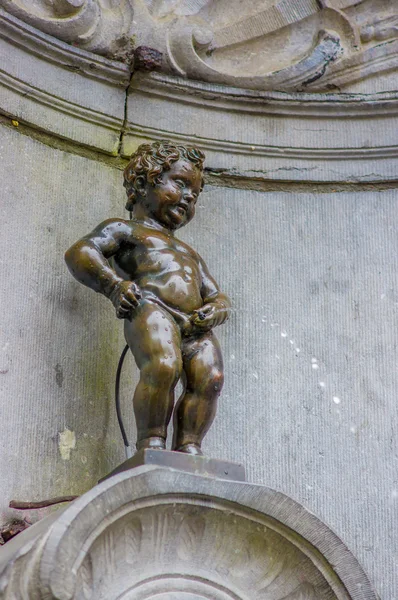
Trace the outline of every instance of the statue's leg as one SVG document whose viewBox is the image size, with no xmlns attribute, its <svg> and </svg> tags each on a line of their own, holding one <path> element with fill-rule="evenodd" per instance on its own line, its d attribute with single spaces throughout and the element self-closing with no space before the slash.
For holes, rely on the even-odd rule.
<svg viewBox="0 0 398 600">
<path fill-rule="evenodd" d="M 125 320 L 125 336 L 140 371 L 140 379 L 134 394 L 133 403 L 137 427 L 137 449 L 148 447 L 164 448 L 167 434 L 167 427 L 172 414 L 174 399 L 174 389 L 182 371 L 181 344 L 181 334 L 175 321 L 167 312 L 157 305 L 149 301 L 143 301 L 135 310 L 131 321 Z"/>
<path fill-rule="evenodd" d="M 175 410 L 174 423 L 174 436 L 173 449 L 180 451 L 195 454 L 201 454 L 201 443 L 215 417 L 217 400 L 223 385 L 223 364 L 220 346 L 213 333 L 209 332 L 196 339 L 183 340 L 182 351 L 183 365 L 185 374 L 186 384 L 184 393 L 179 400 Z"/>
</svg>

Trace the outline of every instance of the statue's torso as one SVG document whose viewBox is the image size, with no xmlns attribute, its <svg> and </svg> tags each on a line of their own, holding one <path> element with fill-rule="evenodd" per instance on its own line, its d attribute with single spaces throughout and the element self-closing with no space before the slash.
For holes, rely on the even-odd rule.
<svg viewBox="0 0 398 600">
<path fill-rule="evenodd" d="M 132 230 L 131 240 L 127 240 L 114 257 L 115 269 L 120 276 L 127 280 L 135 281 L 141 289 L 151 291 L 166 304 L 190 315 L 193 310 L 200 308 L 203 304 L 201 293 L 202 278 L 196 253 L 187 245 L 170 235 L 141 225 L 136 225 Z"/>
</svg>

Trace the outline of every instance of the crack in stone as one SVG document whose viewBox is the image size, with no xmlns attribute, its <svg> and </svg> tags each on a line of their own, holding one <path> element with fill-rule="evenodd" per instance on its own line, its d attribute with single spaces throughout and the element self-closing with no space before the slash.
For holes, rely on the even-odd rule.
<svg viewBox="0 0 398 600">
<path fill-rule="evenodd" d="M 130 78 L 125 90 L 124 112 L 123 121 L 120 132 L 117 154 L 120 158 L 122 155 L 122 149 L 124 138 L 126 131 L 128 120 L 128 99 L 130 91 L 130 88 L 132 81 L 134 73 L 134 68 L 132 67 L 130 74 Z"/>
</svg>

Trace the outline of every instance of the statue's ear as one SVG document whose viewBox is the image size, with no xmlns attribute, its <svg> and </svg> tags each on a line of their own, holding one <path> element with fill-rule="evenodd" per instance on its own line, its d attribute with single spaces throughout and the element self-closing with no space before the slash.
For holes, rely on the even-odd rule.
<svg viewBox="0 0 398 600">
<path fill-rule="evenodd" d="M 125 207 L 127 211 L 132 212 L 134 207 L 135 201 L 135 194 L 133 193 L 128 196 L 128 199 L 126 204 Z"/>
<path fill-rule="evenodd" d="M 146 182 L 146 177 L 142 175 L 139 176 L 135 178 L 134 185 L 135 189 L 140 197 L 145 197 L 146 195 L 146 186 L 147 180 Z"/>
</svg>

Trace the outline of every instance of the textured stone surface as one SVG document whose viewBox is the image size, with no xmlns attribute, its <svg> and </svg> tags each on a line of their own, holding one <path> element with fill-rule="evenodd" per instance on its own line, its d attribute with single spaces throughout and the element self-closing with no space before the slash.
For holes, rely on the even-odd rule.
<svg viewBox="0 0 398 600">
<path fill-rule="evenodd" d="M 116 474 L 127 470 L 145 465 L 151 465 L 161 467 L 167 467 L 207 477 L 237 481 L 246 481 L 245 470 L 243 465 L 218 459 L 214 459 L 208 456 L 196 456 L 179 452 L 149 448 L 144 448 L 134 454 L 135 455 L 125 461 L 109 474 L 106 475 L 106 479 Z"/>
<path fill-rule="evenodd" d="M 398 93 L 361 95 L 329 94 L 289 94 L 260 92 L 190 81 L 164 75 L 134 73 L 127 102 L 127 125 L 121 149 L 124 155 L 130 155 L 143 141 L 166 138 L 182 144 L 194 139 L 206 151 L 207 167 L 217 172 L 224 172 L 268 180 L 299 181 L 395 181 L 398 177 L 396 167 L 398 152 L 395 133 L 398 119 Z"/>
<path fill-rule="evenodd" d="M 133 14 L 132 2 L 128 0 L 119 0 L 111 3 L 107 0 L 47 0 L 0 0 L 0 6 L 14 16 L 43 32 L 61 40 L 86 49 L 96 53 L 116 57 L 120 60 L 126 60 L 131 50 L 132 43 L 130 29 L 132 24 Z"/>
<path fill-rule="evenodd" d="M 0 352 L 1 404 L 0 459 L 1 463 L 0 510 L 4 519 L 9 499 L 42 499 L 70 492 L 79 494 L 90 487 L 124 458 L 123 445 L 116 424 L 114 406 L 114 381 L 119 355 L 124 345 L 121 323 L 116 321 L 112 307 L 101 297 L 82 288 L 71 277 L 64 263 L 63 254 L 72 241 L 112 214 L 123 214 L 125 199 L 121 172 L 92 161 L 52 149 L 3 127 L 0 140 L 2 193 L 0 208 L 3 231 L 0 244 L 1 280 L 0 292 L 2 311 Z M 124 411 L 126 423 L 130 429 L 132 417 L 129 410 Z M 129 376 L 126 370 L 122 381 L 128 381 Z"/>
<path fill-rule="evenodd" d="M 396 315 L 398 305 L 396 265 L 396 227 L 398 196 L 396 191 L 316 194 L 264 193 L 205 187 L 194 222 L 179 234 L 199 251 L 235 305 L 230 323 L 218 332 L 225 355 L 226 381 L 214 427 L 205 440 L 205 452 L 212 456 L 245 464 L 248 480 L 283 491 L 298 500 L 334 529 L 363 565 L 383 600 L 396 600 L 398 540 L 396 514 L 398 498 L 396 435 L 398 428 L 396 405 L 397 376 Z M 73 281 L 63 263 L 63 253 L 70 243 L 105 217 L 123 215 L 124 197 L 120 172 L 100 164 L 49 148 L 6 128 L 1 131 L 2 202 L 1 301 L 3 305 L 0 350 L 1 403 L 0 438 L 1 482 L 0 505 L 3 520 L 15 512 L 6 509 L 9 499 L 35 500 L 85 491 L 124 459 L 123 444 L 117 428 L 113 402 L 114 374 L 124 342 L 120 326 L 108 301 Z M 129 404 L 136 373 L 132 359 L 123 374 L 122 404 L 127 427 L 132 443 L 136 436 Z M 62 459 L 59 442 L 63 439 L 63 452 L 70 450 L 70 459 Z"/>
<path fill-rule="evenodd" d="M 251 89 L 298 91 L 306 89 L 316 92 L 345 89 L 372 76 L 381 77 L 398 66 L 397 13 L 396 6 L 389 0 L 267 0 L 244 3 L 238 0 L 203 0 L 185 1 L 119 0 L 110 4 L 107 0 L 54 0 L 50 3 L 45 0 L 0 0 L 0 5 L 14 16 L 55 37 L 98 53 L 129 62 L 134 44 L 153 48 L 164 55 L 162 70 L 193 79 Z"/>
<path fill-rule="evenodd" d="M 266 600 L 377 600 L 370 584 L 356 560 L 339 539 L 313 515 L 287 497 L 265 487 L 198 476 L 166 468 L 143 466 L 118 474 L 99 485 L 77 500 L 43 531 L 45 522 L 39 522 L 36 543 L 32 546 L 33 527 L 27 534 L 27 544 L 23 535 L 13 542 L 12 552 L 7 551 L 7 564 L 0 562 L 0 597 L 5 600 L 45 598 L 49 600 L 114 600 L 123 598 L 130 600 Z"/>
<path fill-rule="evenodd" d="M 198 0 L 173 2 L 86 0 L 0 0 L 0 50 L 4 58 L 0 75 L 0 113 L 67 141 L 65 146 L 82 153 L 81 145 L 109 155 L 128 155 L 143 141 L 168 137 L 179 142 L 196 139 L 206 153 L 214 182 L 218 172 L 245 187 L 245 178 L 310 184 L 304 193 L 264 193 L 207 187 L 199 202 L 198 216 L 181 237 L 198 249 L 235 305 L 230 325 L 219 332 L 226 362 L 226 381 L 216 422 L 205 441 L 205 451 L 212 456 L 245 464 L 249 480 L 276 488 L 300 501 L 335 530 L 363 564 L 383 600 L 398 600 L 397 461 L 397 373 L 396 316 L 398 305 L 396 229 L 398 190 L 313 194 L 310 182 L 397 182 L 397 9 L 391 0 L 312 0 L 282 1 Z M 60 152 L 2 127 L 0 141 L 2 181 L 0 261 L 1 273 L 0 377 L 1 399 L 0 438 L 0 524 L 17 514 L 7 508 L 9 500 L 38 500 L 60 495 L 82 493 L 125 459 L 113 405 L 114 372 L 125 340 L 110 303 L 74 282 L 63 264 L 63 251 L 78 237 L 109 216 L 123 215 L 124 197 L 121 172 L 88 159 Z M 141 45 L 163 54 L 160 74 L 134 73 L 128 96 L 132 49 Z M 136 440 L 130 400 L 137 373 L 130 358 L 123 373 L 122 394 L 124 420 L 132 443 Z M 90 567 L 82 571 L 84 598 L 88 595 Z M 47 511 L 28 513 L 28 520 L 42 517 Z M 174 592 L 165 590 L 161 600 L 170 600 Z"/>
<path fill-rule="evenodd" d="M 327 0 L 320 2 L 312 0 L 272 1 L 266 2 L 256 2 L 244 5 L 240 2 L 208 2 L 195 16 L 166 25 L 167 51 L 170 71 L 194 79 L 252 89 L 301 91 L 307 89 L 315 92 L 345 89 L 351 84 L 376 74 L 380 76 L 389 70 L 397 68 L 397 54 L 396 7 L 387 0 L 368 2 L 360 0 Z"/>
<path fill-rule="evenodd" d="M 62 41 L 39 31 L 0 8 L 0 51 L 5 58 L 0 75 L 0 112 L 16 120 L 74 143 L 113 155 L 129 155 L 143 141 L 165 137 L 182 144 L 194 137 L 208 155 L 207 167 L 213 170 L 268 180 L 299 181 L 396 181 L 398 95 L 395 72 L 390 64 L 385 75 L 366 79 L 365 88 L 353 83 L 355 94 L 340 93 L 336 86 L 313 94 L 312 86 L 294 86 L 283 92 L 277 83 L 258 89 L 243 89 L 241 80 L 232 78 L 228 86 L 219 84 L 224 80 L 214 79 L 199 81 L 173 75 L 135 72 L 130 82 L 130 54 L 125 61 L 111 60 Z M 142 28 L 138 42 L 146 43 L 146 61 L 137 61 L 137 68 L 154 67 L 161 56 L 156 40 L 146 39 Z M 387 66 L 381 55 L 373 48 L 375 64 Z M 381 47 L 391 50 L 398 40 L 383 40 Z M 355 63 L 347 76 L 354 83 L 353 73 L 361 72 Z M 233 60 L 234 67 L 245 62 L 239 53 Z M 324 34 L 324 43 L 330 44 L 334 34 Z M 299 53 L 299 45 L 293 44 L 289 51 Z M 359 62 L 361 53 L 355 52 L 352 56 Z"/>
<path fill-rule="evenodd" d="M 3 58 L 0 74 L 0 112 L 32 125 L 37 128 L 86 146 L 92 147 L 111 154 L 117 154 L 120 134 L 123 123 L 126 92 L 130 77 L 129 69 L 125 64 L 109 60 L 61 42 L 50 36 L 43 34 L 11 16 L 0 8 L 0 51 Z"/>
<path fill-rule="evenodd" d="M 233 302 L 234 311 L 231 323 L 218 333 L 225 351 L 226 381 L 214 429 L 209 432 L 205 448 L 210 454 L 245 463 L 248 479 L 282 490 L 302 502 L 327 523 L 341 536 L 368 571 L 383 599 L 396 599 L 398 584 L 397 574 L 398 536 L 395 516 L 398 502 L 396 433 L 398 426 L 396 406 L 397 374 L 396 320 L 398 307 L 396 257 L 398 248 L 396 236 L 398 197 L 396 189 L 380 193 L 322 194 L 263 194 L 238 190 L 207 189 L 199 207 L 196 219 L 197 233 L 192 228 L 180 233 L 185 240 L 195 242 Z"/>
</svg>

